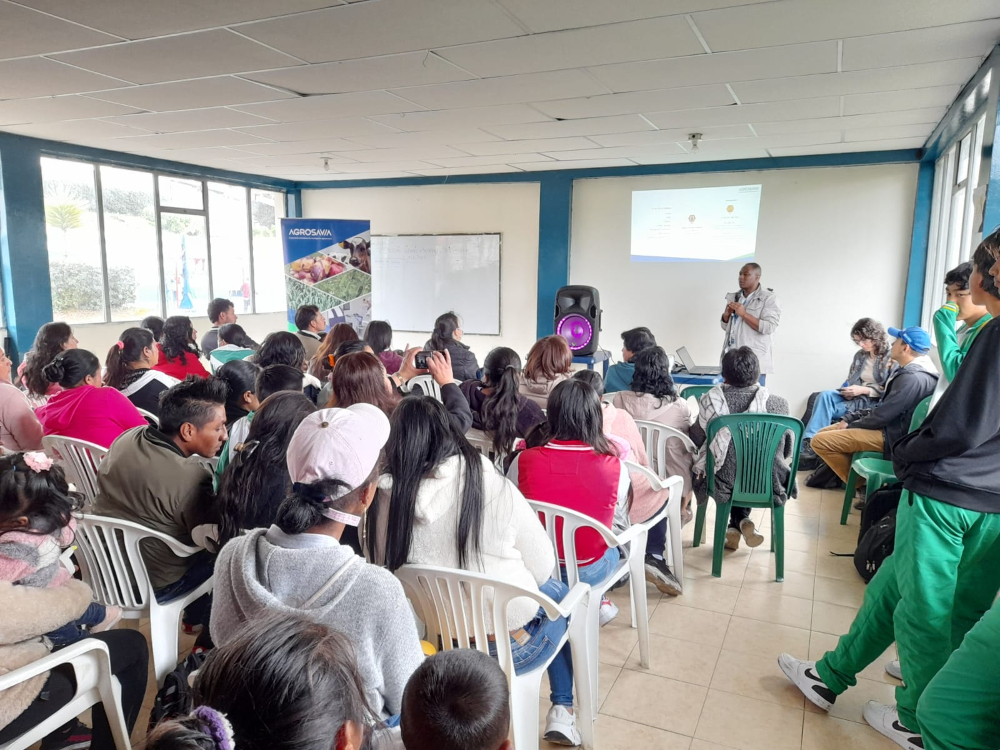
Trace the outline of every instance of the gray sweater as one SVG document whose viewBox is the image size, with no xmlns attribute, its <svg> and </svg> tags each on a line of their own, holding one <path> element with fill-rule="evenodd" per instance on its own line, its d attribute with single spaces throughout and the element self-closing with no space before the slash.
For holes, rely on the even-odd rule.
<svg viewBox="0 0 1000 750">
<path fill-rule="evenodd" d="M 220 552 L 215 568 L 215 583 L 211 616 L 213 637 L 219 646 L 229 641 L 242 625 L 265 611 L 301 614 L 348 635 L 353 642 L 368 701 L 383 719 L 399 714 L 405 683 L 424 659 L 414 619 L 401 584 L 389 571 L 369 564 L 332 538 L 314 534 L 287 535 L 275 526 L 268 529 L 257 529 L 230 541 Z M 311 604 L 307 603 L 337 574 L 336 580 Z"/>
</svg>

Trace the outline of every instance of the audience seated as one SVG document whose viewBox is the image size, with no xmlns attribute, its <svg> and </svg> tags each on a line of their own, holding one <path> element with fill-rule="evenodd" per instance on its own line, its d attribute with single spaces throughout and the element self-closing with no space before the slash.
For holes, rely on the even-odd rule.
<svg viewBox="0 0 1000 750">
<path fill-rule="evenodd" d="M 457 429 L 464 435 L 472 426 L 473 418 L 469 405 L 453 377 L 453 370 L 449 351 L 431 352 L 427 357 L 428 369 L 424 370 L 415 367 L 415 356 L 421 350 L 414 348 L 405 353 L 402 366 L 397 374 L 390 376 L 390 381 L 394 384 L 398 395 L 402 397 L 413 397 L 420 396 L 422 392 L 409 390 L 406 384 L 413 378 L 419 375 L 430 374 L 440 389 L 442 401 Z"/>
<path fill-rule="evenodd" d="M 549 400 L 548 419 L 548 441 L 544 446 L 532 447 L 518 454 L 510 466 L 508 477 L 526 498 L 562 506 L 584 514 L 607 527 L 622 531 L 629 526 L 630 479 L 625 466 L 603 433 L 603 416 L 600 399 L 595 391 L 585 382 L 573 378 L 556 386 Z M 596 531 L 584 530 L 577 534 L 576 550 L 581 581 L 595 586 L 608 578 L 620 560 L 619 549 L 608 547 Z M 601 603 L 601 625 L 607 624 L 618 614 L 618 608 L 606 597 Z M 560 561 L 565 562 L 561 538 L 559 542 Z"/>
<path fill-rule="evenodd" d="M 373 352 L 381 361 L 389 375 L 396 374 L 402 365 L 402 356 L 391 349 L 393 332 L 389 323 L 384 321 L 371 321 L 365 330 L 364 340 L 371 348 Z"/>
<path fill-rule="evenodd" d="M 294 321 L 297 330 L 296 334 L 301 340 L 306 353 L 307 360 L 311 362 L 319 349 L 326 329 L 327 321 L 316 305 L 303 305 L 296 310 Z"/>
<path fill-rule="evenodd" d="M 60 390 L 58 385 L 47 380 L 42 369 L 62 351 L 77 348 L 79 343 L 68 324 L 61 322 L 51 322 L 42 326 L 37 333 L 33 346 L 18 369 L 18 379 L 25 388 L 28 401 L 33 409 L 45 404 L 49 398 Z"/>
<path fill-rule="evenodd" d="M 897 365 L 890 355 L 890 345 L 883 326 L 872 318 L 862 318 L 855 323 L 851 330 L 851 338 L 859 348 L 852 361 L 846 381 L 839 389 L 821 391 L 814 402 L 812 415 L 803 433 L 803 451 L 806 456 L 812 453 L 810 442 L 816 433 L 848 414 L 871 408 L 882 398 L 887 381 Z"/>
<path fill-rule="evenodd" d="M 931 347 L 930 335 L 919 326 L 903 329 L 890 328 L 888 333 L 895 338 L 889 354 L 898 366 L 888 378 L 881 400 L 872 408 L 846 414 L 840 422 L 820 430 L 811 441 L 812 449 L 843 481 L 847 481 L 854 452 L 867 451 L 882 452 L 885 458 L 891 459 L 892 444 L 909 432 L 913 414 L 918 404 L 933 393 L 938 379 L 937 371 L 927 354 Z"/>
<path fill-rule="evenodd" d="M 624 332 L 621 336 L 623 341 L 622 355 L 623 361 L 612 365 L 608 370 L 605 380 L 605 392 L 610 393 L 632 390 L 632 378 L 635 368 L 633 360 L 634 355 L 657 344 L 651 331 L 646 327 L 637 327 Z"/>
<path fill-rule="evenodd" d="M 257 347 L 247 335 L 243 328 L 235 323 L 227 323 L 220 327 L 218 333 L 219 346 L 211 352 L 209 363 L 213 373 L 217 372 L 225 363 L 236 360 L 243 360 L 255 355 Z"/>
<path fill-rule="evenodd" d="M 401 728 L 405 750 L 514 750 L 508 737 L 511 721 L 507 680 L 497 661 L 476 649 L 455 649 L 430 656 L 412 675 L 404 692 Z"/>
<path fill-rule="evenodd" d="M 285 331 L 268 334 L 253 360 L 259 367 L 264 368 L 274 364 L 281 364 L 291 366 L 304 372 L 303 391 L 315 404 L 323 384 L 313 376 L 306 372 L 308 363 L 305 358 L 305 351 L 300 339 L 293 333 Z"/>
<path fill-rule="evenodd" d="M 521 394 L 535 402 L 541 408 L 546 409 L 549 396 L 557 385 L 569 378 L 572 365 L 572 353 L 566 340 L 562 336 L 553 335 L 542 338 L 533 345 L 529 351 L 525 366 L 519 380 L 519 389 Z"/>
<path fill-rule="evenodd" d="M 349 354 L 360 352 L 374 353 L 370 346 L 360 339 L 355 340 L 346 340 L 340 343 L 332 356 L 332 360 L 334 364 L 341 358 Z M 329 405 L 333 394 L 333 387 L 331 381 L 331 375 L 328 374 L 318 397 L 316 403 L 320 405 Z"/>
<path fill-rule="evenodd" d="M 226 422 L 227 434 L 238 420 L 245 419 L 259 407 L 260 403 L 256 395 L 256 380 L 262 369 L 252 362 L 244 360 L 232 360 L 219 368 L 216 377 L 226 383 L 228 391 L 226 402 Z"/>
<path fill-rule="evenodd" d="M 162 337 L 164 324 L 164 320 L 157 316 L 148 316 L 140 322 L 140 327 L 150 331 L 153 336 L 155 342 L 159 342 Z"/>
<path fill-rule="evenodd" d="M 982 286 L 969 284 L 974 264 L 969 260 L 948 272 L 945 277 L 947 301 L 934 315 L 933 322 L 940 376 L 934 394 L 935 402 L 954 377 L 977 335 L 992 318 L 986 307 L 986 297 L 1000 295 L 990 275 L 980 276 L 983 281 Z"/>
<path fill-rule="evenodd" d="M 230 324 L 236 324 L 238 317 L 231 300 L 220 298 L 215 298 L 208 304 L 207 315 L 212 325 L 210 329 L 203 337 L 201 343 L 201 350 L 206 357 L 210 357 L 215 350 L 220 346 L 219 334 L 221 327 Z M 247 337 L 241 345 L 253 349 L 257 349 L 257 344 Z"/>
<path fill-rule="evenodd" d="M 466 440 L 441 404 L 430 398 L 405 398 L 394 412 L 384 468 L 374 509 L 367 514 L 365 534 L 369 558 L 393 572 L 407 563 L 455 568 L 480 573 L 531 590 L 536 589 L 559 601 L 569 592 L 565 583 L 550 579 L 555 563 L 551 545 L 540 522 L 515 486 L 505 480 Z M 507 612 L 515 672 L 530 670 L 539 662 L 549 658 L 568 627 L 566 619 L 549 620 L 531 601 L 514 600 Z M 552 706 L 546 722 L 545 738 L 563 744 L 580 744 L 573 711 L 573 681 L 570 648 L 566 643 L 548 669 Z M 492 611 L 485 613 L 487 623 L 492 622 Z"/>
<path fill-rule="evenodd" d="M 430 351 L 448 352 L 452 366 L 453 380 L 459 381 L 474 380 L 477 376 L 479 365 L 475 355 L 468 346 L 462 343 L 463 332 L 461 319 L 455 312 L 449 312 L 439 316 L 436 320 L 431 337 L 425 345 L 426 349 Z"/>
<path fill-rule="evenodd" d="M 308 374 L 322 382 L 326 382 L 333 367 L 331 357 L 335 357 L 336 351 L 341 344 L 348 341 L 360 341 L 359 336 L 353 327 L 346 323 L 338 323 L 332 327 L 323 339 L 315 354 L 308 361 Z"/>
<path fill-rule="evenodd" d="M 375 496 L 381 452 L 389 436 L 389 421 L 380 410 L 368 404 L 358 404 L 346 409 L 324 409 L 304 417 L 289 443 L 287 457 L 292 489 L 280 507 L 274 524 L 268 529 L 257 529 L 230 541 L 219 554 L 212 617 L 221 644 L 229 643 L 242 625 L 270 612 L 296 613 L 351 634 L 367 699 L 377 718 L 395 720 L 401 709 L 404 685 L 423 658 L 415 623 L 400 583 L 388 571 L 365 562 L 339 540 L 346 527 L 356 527 Z"/>
<path fill-rule="evenodd" d="M 37 450 L 41 448 L 43 429 L 23 392 L 11 383 L 12 361 L 2 349 L 0 349 L 0 448 L 9 451 Z"/>
<path fill-rule="evenodd" d="M 210 528 L 200 528 L 218 523 L 212 472 L 206 461 L 216 455 L 226 439 L 225 418 L 226 384 L 215 378 L 203 379 L 191 378 L 174 386 L 162 394 L 159 429 L 149 426 L 130 431 L 113 445 L 98 470 L 98 493 L 94 503 L 94 513 L 137 523 L 163 533 L 186 545 L 211 547 Z M 169 601 L 191 591 L 212 576 L 213 556 L 206 551 L 189 557 L 177 557 L 161 542 L 149 541 L 143 545 L 142 555 L 159 601 Z M 204 597 L 188 607 L 184 617 L 187 629 L 194 633 L 203 626 L 197 645 L 204 647 L 212 645 L 207 628 L 210 602 Z"/>
<path fill-rule="evenodd" d="M 72 349 L 61 353 L 43 369 L 43 373 L 50 382 L 58 384 L 62 390 L 50 398 L 47 404 L 37 409 L 36 414 L 46 435 L 55 435 L 87 441 L 107 448 L 123 433 L 129 429 L 146 425 L 146 421 L 131 402 L 116 389 L 101 387 L 100 362 L 93 353 L 80 349 Z"/>
<path fill-rule="evenodd" d="M 485 433 L 492 442 L 494 450 L 498 455 L 509 455 L 512 451 L 516 438 L 525 438 L 532 428 L 546 420 L 541 408 L 533 401 L 519 393 L 519 377 L 521 373 L 521 359 L 514 350 L 506 347 L 499 347 L 492 350 L 485 359 L 483 369 L 483 380 L 467 380 L 459 386 L 469 405 L 473 416 L 472 427 Z"/>
<path fill-rule="evenodd" d="M 199 359 L 200 353 L 195 343 L 197 334 L 189 317 L 183 316 L 171 316 L 165 322 L 162 336 L 158 345 L 158 361 L 152 368 L 178 380 L 183 380 L 190 375 L 201 378 L 206 378 L 210 375 Z"/>
<path fill-rule="evenodd" d="M 338 356 L 330 377 L 332 396 L 326 408 L 345 408 L 358 403 L 366 403 L 378 407 L 386 416 L 390 416 L 400 398 L 382 363 L 375 355 L 366 351 L 359 352 Z"/>
<path fill-rule="evenodd" d="M 129 328 L 123 332 L 118 342 L 110 348 L 106 359 L 103 385 L 119 390 L 137 408 L 158 416 L 159 412 L 159 397 L 161 393 L 179 382 L 176 378 L 154 369 L 159 360 L 160 352 L 151 332 L 144 328 Z"/>
<path fill-rule="evenodd" d="M 766 387 L 759 383 L 760 371 L 757 356 L 749 347 L 744 346 L 728 350 L 722 360 L 723 382 L 701 397 L 698 421 L 690 427 L 690 437 L 699 450 L 694 468 L 699 480 L 694 484 L 699 503 L 707 502 L 707 487 L 705 477 L 707 451 L 712 450 L 714 465 L 714 498 L 717 503 L 730 503 L 736 475 L 736 457 L 727 431 L 720 432 L 710 446 L 706 442 L 708 424 L 714 417 L 742 413 L 765 413 L 783 415 L 789 415 L 788 402 L 783 398 L 770 394 Z M 758 547 L 765 538 L 758 533 L 750 517 L 750 509 L 732 506 L 725 543 L 726 549 L 737 550 L 741 537 L 749 547 Z M 790 433 L 786 433 L 786 437 L 774 459 L 773 480 L 775 505 L 783 505 L 789 498 L 785 495 L 789 474 L 793 447 Z"/>
</svg>

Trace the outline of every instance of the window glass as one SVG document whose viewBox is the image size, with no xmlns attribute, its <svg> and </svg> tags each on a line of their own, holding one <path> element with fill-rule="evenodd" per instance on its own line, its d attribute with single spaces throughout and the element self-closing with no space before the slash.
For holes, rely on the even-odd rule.
<svg viewBox="0 0 1000 750">
<path fill-rule="evenodd" d="M 252 313 L 251 284 L 251 265 L 247 196 L 246 188 L 219 183 L 210 183 L 208 184 L 209 202 L 209 223 L 211 244 L 213 296 L 232 300 L 236 313 Z"/>
<path fill-rule="evenodd" d="M 251 207 L 253 242 L 253 258 L 255 273 L 255 283 L 256 309 L 257 313 L 282 311 L 286 309 L 286 293 L 285 289 L 283 251 L 279 231 L 280 219 L 285 217 L 284 193 L 278 192 L 251 190 Z"/>
<path fill-rule="evenodd" d="M 165 284 L 166 288 L 166 315 L 205 316 L 210 299 L 207 248 L 206 223 L 204 217 L 171 213 L 164 211 L 161 215 Z"/>
<path fill-rule="evenodd" d="M 42 157 L 41 161 L 50 277 L 54 319 L 72 323 L 105 322 L 105 300 L 94 166 L 90 164 Z"/>
<path fill-rule="evenodd" d="M 201 181 L 184 179 L 162 175 L 158 177 L 160 206 L 165 207 L 200 210 L 204 209 L 202 186 Z"/>
<path fill-rule="evenodd" d="M 960 183 L 968 177 L 969 171 L 971 144 L 973 133 L 971 132 L 961 140 L 960 144 L 956 180 L 956 184 Z"/>
<path fill-rule="evenodd" d="M 153 178 L 152 173 L 102 166 L 100 168 L 111 316 L 111 321 L 137 321 L 149 315 L 161 315 L 161 280 L 159 270 L 154 201 Z"/>
</svg>

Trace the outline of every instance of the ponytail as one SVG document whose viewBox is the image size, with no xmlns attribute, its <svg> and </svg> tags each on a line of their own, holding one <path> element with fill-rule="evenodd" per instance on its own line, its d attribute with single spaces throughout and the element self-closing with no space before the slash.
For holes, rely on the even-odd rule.
<svg viewBox="0 0 1000 750">
<path fill-rule="evenodd" d="M 42 368 L 42 374 L 49 383 L 55 383 L 65 389 L 70 389 L 81 385 L 86 377 L 96 375 L 100 368 L 100 363 L 97 357 L 90 352 L 82 349 L 71 349 L 63 352 Z"/>
<path fill-rule="evenodd" d="M 484 363 L 485 378 L 493 391 L 481 408 L 481 417 L 484 430 L 491 434 L 494 451 L 502 455 L 512 452 L 514 442 L 518 435 L 517 421 L 520 409 L 519 384 L 519 377 L 521 370 L 520 358 L 514 350 L 504 347 L 500 347 L 490 352 Z"/>
<path fill-rule="evenodd" d="M 304 533 L 318 525 L 329 522 L 329 511 L 344 511 L 357 505 L 360 496 L 377 480 L 378 463 L 369 476 L 359 487 L 353 488 L 341 479 L 330 478 L 311 483 L 295 483 L 279 508 L 275 523 L 284 533 L 292 535 Z"/>
<path fill-rule="evenodd" d="M 436 319 L 429 343 L 430 350 L 442 351 L 446 350 L 448 342 L 454 341 L 454 332 L 461 327 L 460 321 L 458 315 L 453 312 L 448 312 L 440 316 Z"/>
<path fill-rule="evenodd" d="M 142 361 L 144 349 L 151 349 L 154 345 L 153 335 L 148 329 L 134 327 L 125 330 L 118 342 L 111 347 L 106 358 L 105 369 L 103 381 L 104 385 L 120 390 L 124 387 L 126 378 L 131 369 L 129 364 Z"/>
</svg>

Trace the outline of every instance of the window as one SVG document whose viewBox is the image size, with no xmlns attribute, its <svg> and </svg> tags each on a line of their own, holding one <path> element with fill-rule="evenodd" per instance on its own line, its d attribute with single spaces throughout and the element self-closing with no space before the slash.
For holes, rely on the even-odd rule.
<svg viewBox="0 0 1000 750">
<path fill-rule="evenodd" d="M 276 312 L 285 309 L 282 248 L 276 225 L 283 214 L 284 194 L 201 180 L 67 160 L 42 157 L 42 169 L 54 317 L 73 324 L 134 321 L 151 314 L 204 316 L 210 299 L 220 297 L 232 299 L 239 313 Z"/>
</svg>

